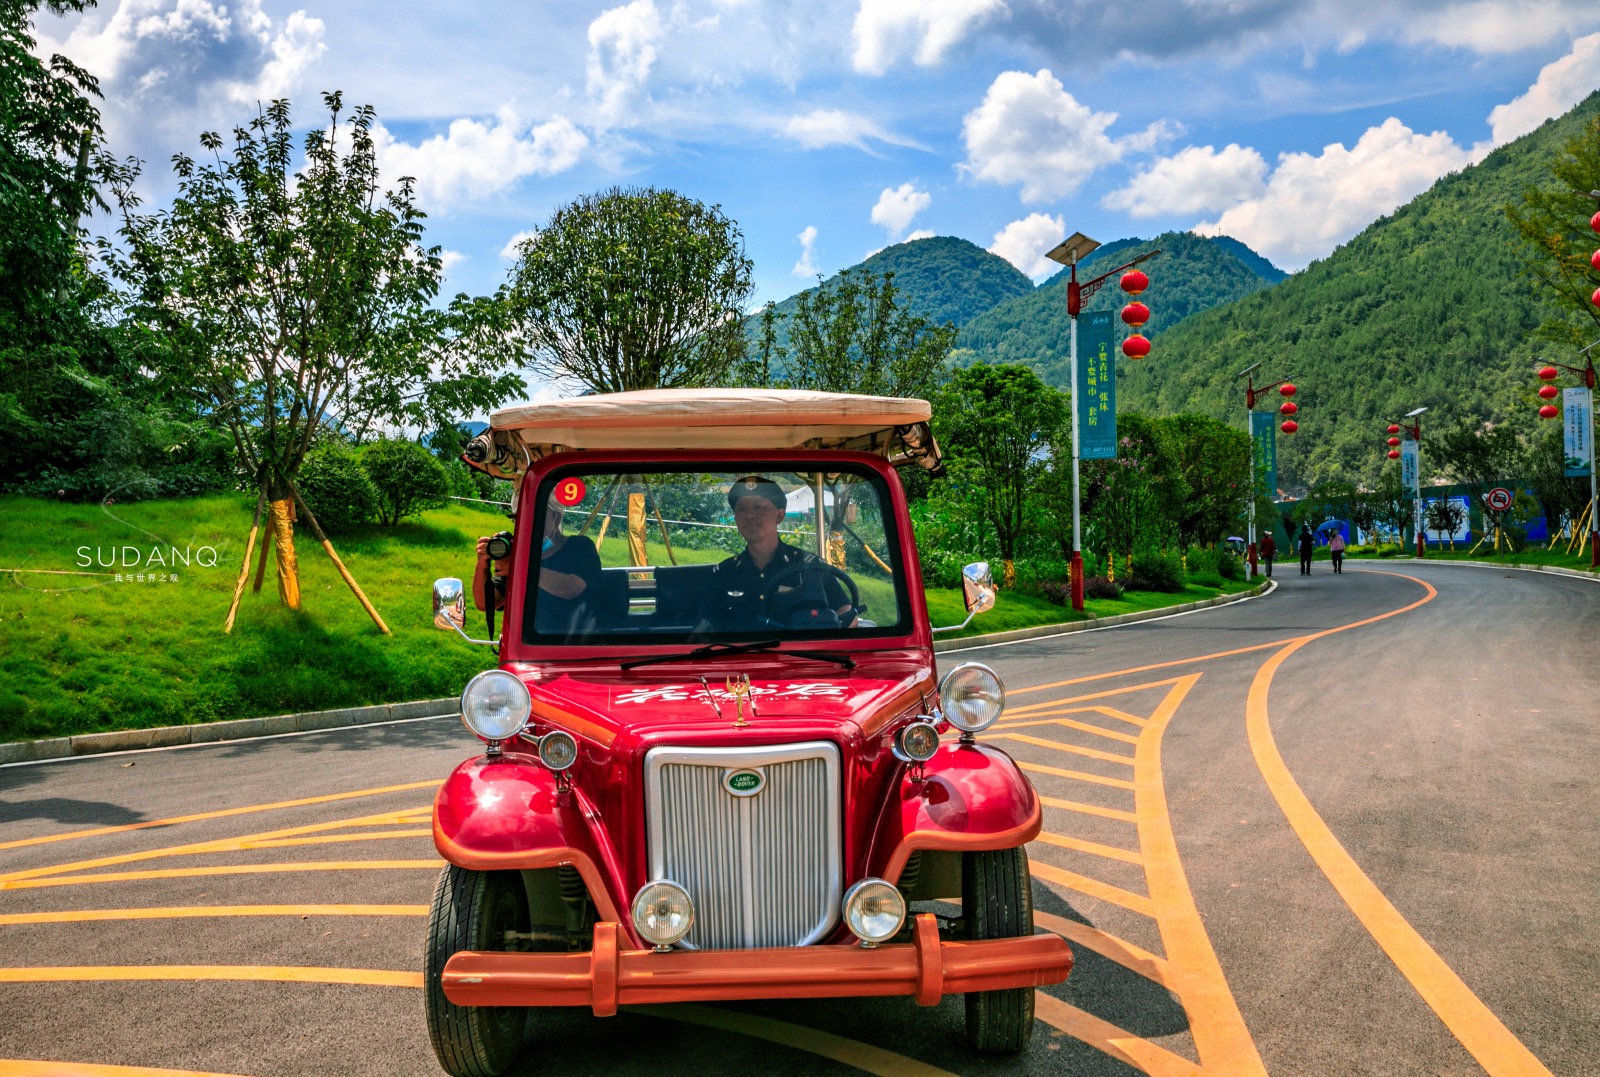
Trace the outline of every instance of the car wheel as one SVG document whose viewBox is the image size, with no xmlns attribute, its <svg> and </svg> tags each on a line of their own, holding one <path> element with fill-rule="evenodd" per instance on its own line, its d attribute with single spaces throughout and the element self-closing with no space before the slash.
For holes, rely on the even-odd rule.
<svg viewBox="0 0 1600 1077">
<path fill-rule="evenodd" d="M 510 1067 L 525 1041 L 530 1009 L 523 1007 L 462 1007 L 449 1002 L 442 989 L 442 972 L 449 957 L 462 950 L 504 950 L 506 930 L 529 931 L 529 917 L 525 893 L 518 872 L 476 872 L 450 865 L 441 873 L 431 907 L 425 951 L 424 983 L 427 1025 L 431 1041 L 442 1068 L 453 1077 L 497 1077 Z"/>
<path fill-rule="evenodd" d="M 1030 873 L 1024 848 L 967 852 L 962 858 L 962 908 L 970 939 L 981 940 L 1033 935 L 1033 916 Z M 965 994 L 967 1037 L 976 1050 L 997 1053 L 1017 1053 L 1027 1046 L 1034 1024 L 1034 989 L 1012 988 L 983 992 L 972 992 Z"/>
</svg>

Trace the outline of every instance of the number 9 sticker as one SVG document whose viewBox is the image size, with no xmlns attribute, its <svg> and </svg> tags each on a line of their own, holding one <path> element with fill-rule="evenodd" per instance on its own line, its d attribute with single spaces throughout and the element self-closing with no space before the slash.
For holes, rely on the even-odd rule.
<svg viewBox="0 0 1600 1077">
<path fill-rule="evenodd" d="M 580 478 L 569 478 L 560 481 L 557 485 L 554 495 L 555 502 L 565 507 L 572 507 L 582 502 L 586 494 L 586 485 Z"/>
</svg>

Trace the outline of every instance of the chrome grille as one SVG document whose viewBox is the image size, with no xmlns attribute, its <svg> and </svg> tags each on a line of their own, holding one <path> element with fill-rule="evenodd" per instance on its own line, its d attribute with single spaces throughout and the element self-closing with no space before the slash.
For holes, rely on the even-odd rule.
<svg viewBox="0 0 1600 1077">
<path fill-rule="evenodd" d="M 804 945 L 822 939 L 836 924 L 842 896 L 839 807 L 839 751 L 830 741 L 757 748 L 657 748 L 647 752 L 645 765 L 649 868 L 652 879 L 670 879 L 685 887 L 696 907 L 695 923 L 683 946 L 708 949 Z M 760 772 L 766 781 L 755 795 L 737 796 L 723 785 L 727 774 L 746 769 Z"/>
</svg>

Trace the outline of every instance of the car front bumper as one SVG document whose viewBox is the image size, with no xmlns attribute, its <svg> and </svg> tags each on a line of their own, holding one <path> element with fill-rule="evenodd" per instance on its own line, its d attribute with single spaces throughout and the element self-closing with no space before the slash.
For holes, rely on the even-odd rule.
<svg viewBox="0 0 1600 1077">
<path fill-rule="evenodd" d="M 457 952 L 441 972 L 444 995 L 460 1006 L 589 1006 L 597 1016 L 614 1015 L 620 1005 L 755 999 L 910 995 L 922 1006 L 936 1005 L 944 994 L 1051 985 L 1065 981 L 1073 965 L 1072 951 L 1061 937 L 1048 935 L 976 941 L 940 940 L 933 914 L 916 915 L 912 942 L 871 947 L 829 945 L 780 949 L 658 952 L 621 949 L 619 924 L 605 921 L 595 926 L 593 950 L 585 953 Z"/>
</svg>

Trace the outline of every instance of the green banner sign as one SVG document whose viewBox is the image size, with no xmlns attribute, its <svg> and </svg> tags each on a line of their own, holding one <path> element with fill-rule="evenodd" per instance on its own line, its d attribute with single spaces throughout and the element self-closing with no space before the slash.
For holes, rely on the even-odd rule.
<svg viewBox="0 0 1600 1077">
<path fill-rule="evenodd" d="M 1272 412 L 1258 413 L 1251 411 L 1250 416 L 1251 423 L 1252 447 L 1254 458 L 1254 475 L 1257 489 L 1270 498 L 1276 498 L 1278 481 L 1276 457 L 1276 414 Z"/>
<path fill-rule="evenodd" d="M 1117 456 L 1115 369 L 1112 353 L 1113 335 L 1113 315 L 1111 311 L 1097 311 L 1081 315 L 1077 379 L 1074 389 L 1074 405 L 1077 409 L 1081 459 L 1111 459 Z"/>
</svg>

